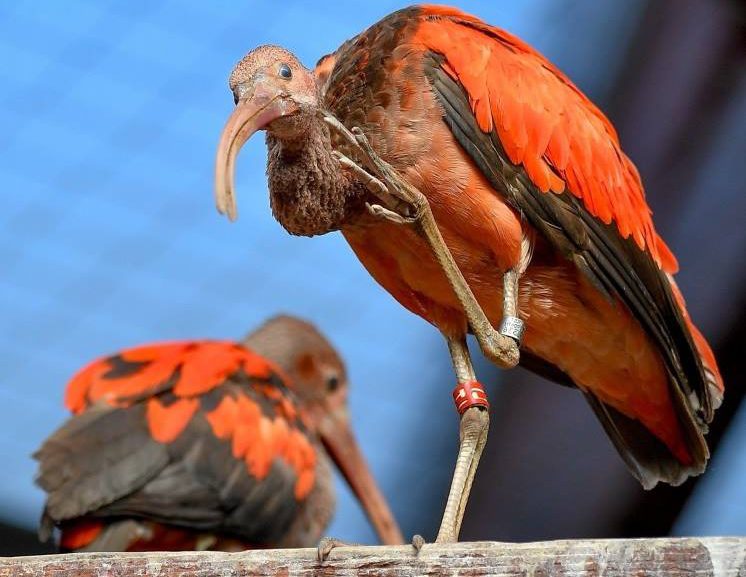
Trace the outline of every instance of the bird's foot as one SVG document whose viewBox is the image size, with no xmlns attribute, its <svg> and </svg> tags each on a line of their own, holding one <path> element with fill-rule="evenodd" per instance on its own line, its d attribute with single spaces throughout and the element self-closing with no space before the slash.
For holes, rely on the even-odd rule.
<svg viewBox="0 0 746 577">
<path fill-rule="evenodd" d="M 350 131 L 335 117 L 328 113 L 323 116 L 323 121 L 351 147 L 359 161 L 353 159 L 338 151 L 334 151 L 334 155 L 342 166 L 350 170 L 382 204 L 367 204 L 368 211 L 375 216 L 400 224 L 414 224 L 421 219 L 425 211 L 429 209 L 429 205 L 424 195 L 402 178 L 396 170 L 378 156 L 359 127 L 353 127 Z"/>
<path fill-rule="evenodd" d="M 347 542 L 331 537 L 323 537 L 320 541 L 317 548 L 317 558 L 319 563 L 326 561 L 333 549 L 339 547 L 347 547 L 356 546 L 357 544 Z"/>
<path fill-rule="evenodd" d="M 411 543 L 415 551 L 415 555 L 418 556 L 422 548 L 426 544 L 426 540 L 419 534 L 415 534 L 412 538 Z"/>
<path fill-rule="evenodd" d="M 394 223 L 402 225 L 410 225 L 416 223 L 416 217 L 405 217 L 379 204 L 374 204 L 366 203 L 366 208 L 371 215 L 382 220 L 387 220 Z"/>
</svg>

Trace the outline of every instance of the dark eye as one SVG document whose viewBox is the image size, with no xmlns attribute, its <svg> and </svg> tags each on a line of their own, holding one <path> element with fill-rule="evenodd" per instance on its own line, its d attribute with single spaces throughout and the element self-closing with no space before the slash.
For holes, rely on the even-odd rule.
<svg viewBox="0 0 746 577">
<path fill-rule="evenodd" d="M 285 79 L 291 79 L 292 77 L 292 71 L 290 67 L 286 64 L 282 63 L 279 67 L 278 72 L 279 76 Z"/>
<path fill-rule="evenodd" d="M 333 392 L 337 390 L 339 386 L 339 381 L 338 377 L 334 376 L 331 376 L 327 381 L 327 391 L 329 392 Z"/>
</svg>

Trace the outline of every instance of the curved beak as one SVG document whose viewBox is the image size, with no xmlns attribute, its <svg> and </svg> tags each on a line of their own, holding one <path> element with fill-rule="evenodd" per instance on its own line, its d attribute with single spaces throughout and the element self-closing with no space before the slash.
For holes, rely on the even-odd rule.
<svg viewBox="0 0 746 577">
<path fill-rule="evenodd" d="M 355 438 L 349 426 L 347 415 L 345 411 L 339 411 L 325 416 L 320 425 L 320 436 L 325 448 L 341 472 L 354 493 L 362 505 L 381 542 L 386 545 L 395 545 L 403 543 L 403 537 L 384 497 L 378 487 L 359 448 Z"/>
<path fill-rule="evenodd" d="M 243 91 L 251 93 L 246 97 L 242 97 L 226 123 L 221 136 L 217 152 L 215 171 L 215 201 L 219 212 L 228 216 L 230 220 L 236 220 L 237 214 L 234 186 L 235 160 L 244 143 L 256 132 L 265 128 L 273 121 L 279 118 L 296 112 L 298 108 L 291 100 L 282 97 L 282 93 L 260 84 Z"/>
</svg>

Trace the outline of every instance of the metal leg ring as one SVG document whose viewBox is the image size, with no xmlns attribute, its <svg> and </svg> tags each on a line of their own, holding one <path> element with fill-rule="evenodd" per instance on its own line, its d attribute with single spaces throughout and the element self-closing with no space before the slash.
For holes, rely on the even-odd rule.
<svg viewBox="0 0 746 577">
<path fill-rule="evenodd" d="M 505 316 L 501 321 L 498 332 L 502 335 L 513 339 L 519 345 L 521 344 L 521 340 L 523 336 L 525 328 L 525 324 L 521 319 L 511 316 Z"/>
</svg>

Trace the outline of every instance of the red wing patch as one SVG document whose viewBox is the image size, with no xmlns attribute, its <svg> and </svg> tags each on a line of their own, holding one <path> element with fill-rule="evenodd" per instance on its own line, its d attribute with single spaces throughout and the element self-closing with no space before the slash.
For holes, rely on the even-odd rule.
<svg viewBox="0 0 746 577">
<path fill-rule="evenodd" d="M 62 528 L 60 543 L 60 548 L 64 550 L 73 551 L 84 547 L 92 543 L 101 533 L 104 527 L 104 523 L 99 520 L 83 518 L 65 524 Z"/>
<path fill-rule="evenodd" d="M 145 415 L 150 436 L 159 443 L 171 443 L 183 433 L 200 409 L 200 397 L 226 382 L 232 376 L 241 372 L 251 378 L 250 386 L 255 398 L 236 387 L 227 388 L 216 408 L 203 414 L 216 437 L 230 442 L 233 456 L 245 462 L 248 472 L 259 481 L 268 475 L 275 459 L 282 459 L 296 473 L 295 497 L 304 499 L 314 486 L 316 455 L 312 444 L 302 429 L 297 408 L 289 397 L 269 379 L 274 375 L 282 379 L 281 371 L 269 361 L 236 343 L 220 341 L 197 341 L 140 346 L 94 362 L 80 371 L 67 386 L 65 403 L 75 413 L 82 412 L 93 403 L 102 401 L 113 406 L 126 407 L 145 401 Z M 273 408 L 272 415 L 265 415 L 257 398 L 266 399 Z"/>
<path fill-rule="evenodd" d="M 247 349 L 233 343 L 217 342 L 206 342 L 191 350 L 188 357 L 182 364 L 181 377 L 174 387 L 174 393 L 179 396 L 197 395 L 210 390 L 224 381 L 232 374 L 241 369 L 247 374 L 256 378 L 265 379 L 269 377 L 272 371 L 269 361 Z"/>
<path fill-rule="evenodd" d="M 455 9 L 441 6 L 422 6 L 423 18 L 413 39 L 424 47 L 445 57 L 442 69 L 465 89 L 479 127 L 486 133 L 495 132 L 512 163 L 523 167 L 535 186 L 543 192 L 562 193 L 567 191 L 581 199 L 586 210 L 606 224 L 615 222 L 620 235 L 625 239 L 631 236 L 641 249 L 646 249 L 662 269 L 673 274 L 677 268 L 676 259 L 655 231 L 638 172 L 621 148 L 615 129 L 601 111 L 561 72 L 532 47 L 501 29 L 487 25 L 478 19 Z"/>
<path fill-rule="evenodd" d="M 148 399 L 146 406 L 146 417 L 151 437 L 161 443 L 169 443 L 175 440 L 184 430 L 199 407 L 199 401 L 193 398 L 185 399 L 179 399 L 169 405 L 165 405 L 156 397 Z"/>
<path fill-rule="evenodd" d="M 316 454 L 313 445 L 305 434 L 283 415 L 266 416 L 255 401 L 241 393 L 234 397 L 226 395 L 214 410 L 206 414 L 206 418 L 218 438 L 231 441 L 233 454 L 235 458 L 244 460 L 251 475 L 260 480 L 269 474 L 273 461 L 277 458 L 284 460 L 296 473 L 295 496 L 300 500 L 305 498 L 312 489 L 315 479 Z M 282 401 L 292 405 L 287 399 L 283 399 L 276 405 L 282 407 Z"/>
<path fill-rule="evenodd" d="M 65 397 L 65 404 L 73 413 L 78 413 L 94 402 L 102 401 L 115 406 L 127 406 L 134 401 L 170 388 L 176 396 L 184 397 L 195 396 L 213 389 L 239 370 L 259 379 L 266 379 L 274 372 L 279 372 L 269 361 L 236 343 L 227 341 L 194 341 L 148 345 L 127 350 L 119 354 L 98 360 L 81 370 L 68 384 Z M 120 370 L 123 365 L 128 370 Z"/>
</svg>

